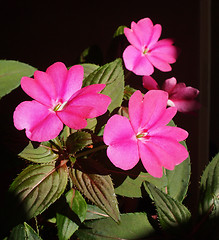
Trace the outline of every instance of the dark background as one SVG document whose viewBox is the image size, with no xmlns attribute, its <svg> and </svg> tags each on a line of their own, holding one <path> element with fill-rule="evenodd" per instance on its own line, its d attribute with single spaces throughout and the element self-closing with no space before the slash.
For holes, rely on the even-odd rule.
<svg viewBox="0 0 219 240">
<path fill-rule="evenodd" d="M 211 5 L 209 0 L 181 0 L 127 1 L 111 1 L 107 2 L 99 1 L 24 1 L 2 1 L 0 8 L 0 59 L 10 59 L 25 62 L 43 71 L 55 61 L 62 61 L 68 66 L 75 64 L 79 56 L 84 49 L 92 45 L 98 45 L 103 52 L 103 63 L 107 62 L 109 53 L 112 55 L 109 49 L 113 34 L 118 26 L 123 25 L 130 27 L 131 21 L 137 21 L 145 17 L 151 18 L 154 24 L 159 23 L 163 28 L 161 38 L 174 38 L 176 46 L 181 49 L 181 53 L 176 63 L 172 65 L 173 71 L 169 73 L 162 73 L 155 70 L 155 76 L 159 77 L 160 82 L 174 75 L 178 81 L 202 90 L 200 94 L 200 100 L 203 107 L 201 113 L 191 115 L 178 114 L 175 120 L 177 125 L 187 130 L 191 134 L 187 140 L 192 162 L 192 174 L 190 190 L 192 202 L 196 202 L 198 181 L 203 169 L 207 162 L 219 149 L 218 126 L 218 80 L 217 64 L 218 50 L 217 39 L 219 26 L 217 16 L 219 0 L 212 0 Z M 210 18 L 211 24 L 205 28 L 205 12 L 211 13 Z M 202 71 L 206 68 L 205 75 L 210 77 L 203 81 Z M 209 44 L 206 49 L 202 47 L 206 40 Z M 209 64 L 210 68 L 205 67 L 204 60 Z M 203 7 L 203 2 L 209 7 Z M 211 99 L 211 109 L 209 104 Z"/>
</svg>

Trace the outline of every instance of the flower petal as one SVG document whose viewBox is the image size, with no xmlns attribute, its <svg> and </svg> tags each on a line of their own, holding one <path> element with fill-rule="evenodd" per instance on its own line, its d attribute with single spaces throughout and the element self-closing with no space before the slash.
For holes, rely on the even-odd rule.
<svg viewBox="0 0 219 240">
<path fill-rule="evenodd" d="M 127 39 L 130 43 L 131 44 L 136 48 L 141 51 L 142 50 L 142 46 L 140 41 L 133 31 L 133 30 L 128 28 L 124 28 L 124 33 Z"/>
<path fill-rule="evenodd" d="M 157 128 L 167 125 L 172 119 L 176 114 L 177 112 L 177 108 L 175 107 L 168 107 L 158 119 L 159 120 L 155 121 L 149 125 L 146 126 L 151 129 L 149 130 L 151 131 Z"/>
<path fill-rule="evenodd" d="M 151 37 L 147 47 L 150 49 L 151 47 L 152 46 L 157 42 L 160 37 L 162 29 L 161 25 L 160 24 L 156 24 L 155 26 L 154 24 L 154 28 L 153 26 Z"/>
<path fill-rule="evenodd" d="M 139 90 L 135 92 L 134 92 L 131 97 L 129 101 L 129 116 L 131 124 L 136 134 L 138 133 L 139 126 L 141 125 L 142 120 L 143 98 L 142 94 Z"/>
<path fill-rule="evenodd" d="M 172 42 L 172 41 L 168 39 L 164 39 L 155 43 L 151 49 L 150 50 L 150 55 L 161 59 L 164 60 L 169 63 L 174 63 L 176 60 L 179 54 L 179 50 L 174 46 L 169 44 Z"/>
<path fill-rule="evenodd" d="M 199 93 L 199 90 L 192 87 L 186 87 L 185 83 L 177 83 L 171 95 L 171 98 L 174 99 L 183 99 L 188 100 L 193 99 L 197 97 Z"/>
<path fill-rule="evenodd" d="M 201 104 L 195 100 L 176 99 L 172 99 L 174 100 L 171 100 L 174 104 L 178 111 L 181 112 L 187 113 L 197 111 L 199 108 L 200 110 Z"/>
<path fill-rule="evenodd" d="M 57 115 L 64 124 L 73 129 L 82 129 L 86 127 L 87 125 L 86 117 L 87 115 L 87 111 L 88 113 L 90 109 L 91 111 L 93 110 L 88 107 L 80 106 L 75 106 L 71 107 L 67 107 L 63 110 L 61 111 L 57 111 Z"/>
<path fill-rule="evenodd" d="M 178 127 L 168 126 L 163 126 L 152 130 L 150 130 L 149 135 L 152 137 L 157 137 L 166 139 L 166 138 L 174 140 L 179 142 L 185 140 L 188 136 L 188 132 L 183 129 Z"/>
<path fill-rule="evenodd" d="M 87 123 L 86 119 L 88 118 L 92 118 L 97 117 L 104 114 L 106 112 L 109 105 L 111 101 L 111 98 L 103 94 L 97 93 L 102 90 L 105 86 L 104 84 L 94 84 L 81 89 L 76 92 L 72 97 L 65 107 L 61 111 L 57 111 L 57 114 L 59 117 L 63 122 L 65 124 L 69 127 L 75 129 L 81 129 L 85 127 L 86 127 Z"/>
<path fill-rule="evenodd" d="M 154 68 L 146 56 L 145 56 L 138 50 L 134 47 L 130 45 L 130 46 L 127 47 L 123 53 L 123 58 L 125 65 L 128 70 L 132 71 L 137 75 L 150 75 L 154 72 Z"/>
<path fill-rule="evenodd" d="M 49 75 L 44 72 L 39 71 L 35 71 L 34 74 L 34 78 L 24 77 L 21 80 L 21 86 L 24 91 L 31 97 L 41 103 L 45 105 L 50 106 L 52 105 L 51 101 L 52 99 L 56 99 L 57 95 L 56 89 L 54 83 L 52 79 Z"/>
<path fill-rule="evenodd" d="M 170 95 L 171 93 L 174 89 L 177 83 L 176 78 L 172 77 L 173 78 L 166 79 L 164 82 L 164 83 L 162 87 L 162 91 L 163 90 L 169 93 Z"/>
<path fill-rule="evenodd" d="M 165 115 L 168 97 L 168 94 L 165 92 L 161 90 L 150 90 L 145 94 L 143 102 L 142 117 L 142 121 L 139 127 L 140 127 L 144 129 L 149 129 L 153 126 L 158 123 L 162 117 L 164 113 Z"/>
<path fill-rule="evenodd" d="M 55 112 L 50 111 L 48 108 L 41 104 L 36 101 L 25 101 L 18 105 L 16 109 L 15 110 L 13 118 L 14 118 L 14 123 L 15 127 L 19 130 L 26 129 L 26 134 L 29 139 L 33 141 L 39 141 L 37 142 L 47 141 L 52 139 L 58 136 L 63 127 L 62 123 L 56 115 Z"/>
<path fill-rule="evenodd" d="M 153 24 L 151 20 L 152 19 L 146 18 L 139 20 L 137 23 L 132 25 L 132 29 L 136 36 L 140 39 L 141 45 L 143 47 L 148 47 L 149 42 L 150 43 L 152 35 L 153 35 Z"/>
<path fill-rule="evenodd" d="M 161 71 L 166 72 L 171 71 L 172 69 L 172 68 L 168 63 L 167 61 L 162 59 L 161 57 L 163 57 L 163 55 L 152 53 L 154 52 L 150 52 L 150 54 L 147 54 L 148 59 L 152 65 Z"/>
<path fill-rule="evenodd" d="M 61 98 L 62 98 L 65 93 L 65 84 L 67 77 L 68 71 L 64 63 L 60 62 L 57 62 L 51 65 L 51 66 L 47 68 L 46 72 L 52 79 L 55 85 L 58 97 Z"/>
<path fill-rule="evenodd" d="M 85 87 L 78 91 L 76 93 L 70 100 L 67 106 L 66 105 L 66 110 L 79 106 L 84 108 L 85 110 L 87 107 L 87 111 L 83 111 L 83 117 L 88 118 L 93 118 L 102 115 L 106 112 L 109 105 L 111 101 L 110 97 L 106 95 L 98 93 L 100 91 L 105 87 L 105 84 L 94 84 L 89 86 Z"/>
<path fill-rule="evenodd" d="M 74 65 L 69 69 L 63 88 L 62 96 L 63 102 L 68 101 L 74 93 L 81 89 L 83 80 L 84 70 L 82 66 L 80 65 Z"/>
<path fill-rule="evenodd" d="M 150 147 L 140 141 L 138 143 L 140 155 L 141 160 L 144 167 L 150 175 L 151 175 L 158 178 L 162 177 L 163 173 L 162 165 L 161 165 L 159 156 L 158 156 L 156 152 L 154 152 L 152 148 L 151 150 Z"/>
<path fill-rule="evenodd" d="M 143 84 L 144 88 L 146 88 L 148 90 L 158 90 L 159 88 L 159 86 L 157 82 L 150 76 L 143 76 Z"/>
<path fill-rule="evenodd" d="M 155 145 L 156 145 L 157 150 L 155 151 L 159 154 L 162 151 L 166 152 L 167 156 L 169 155 L 169 159 L 161 158 L 160 159 L 161 164 L 166 168 L 170 168 L 167 166 L 169 166 L 168 161 L 173 161 L 171 162 L 175 165 L 177 165 L 184 161 L 188 156 L 188 152 L 186 148 L 181 144 L 175 140 L 172 139 L 167 136 L 160 137 L 156 136 L 151 136 L 153 137 L 150 137 L 149 141 Z"/>
<path fill-rule="evenodd" d="M 109 119 L 105 127 L 104 132 L 103 139 L 106 145 L 109 145 L 107 151 L 107 155 L 112 163 L 117 167 L 118 167 L 124 170 L 127 170 L 132 168 L 138 163 L 139 159 L 137 140 L 134 132 L 128 119 L 119 115 L 115 115 Z"/>
</svg>

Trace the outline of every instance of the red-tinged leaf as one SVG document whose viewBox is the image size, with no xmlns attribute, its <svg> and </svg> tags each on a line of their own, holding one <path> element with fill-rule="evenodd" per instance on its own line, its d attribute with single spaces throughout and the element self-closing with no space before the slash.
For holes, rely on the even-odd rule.
<svg viewBox="0 0 219 240">
<path fill-rule="evenodd" d="M 66 164 L 67 160 L 63 160 L 59 165 L 55 165 L 55 163 L 36 165 L 30 165 L 19 174 L 12 184 L 9 189 L 9 193 L 11 198 L 10 200 L 13 204 L 12 208 L 16 210 L 15 214 L 10 221 L 19 222 L 28 220 L 36 216 L 41 213 L 45 210 L 53 203 L 59 198 L 64 191 L 66 187 L 68 176 L 67 168 Z"/>
<path fill-rule="evenodd" d="M 85 173 L 76 169 L 72 169 L 70 173 L 71 178 L 73 182 L 73 183 L 78 189 L 81 192 L 91 201 L 101 209 L 104 211 L 117 222 L 119 222 L 120 216 L 118 207 L 117 200 L 114 190 L 113 184 L 110 176 L 109 175 L 105 175 L 91 174 Z"/>
</svg>

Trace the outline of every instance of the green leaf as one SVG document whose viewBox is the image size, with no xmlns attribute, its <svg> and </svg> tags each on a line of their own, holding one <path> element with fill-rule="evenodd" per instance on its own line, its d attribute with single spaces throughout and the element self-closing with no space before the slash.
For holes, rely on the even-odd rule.
<svg viewBox="0 0 219 240">
<path fill-rule="evenodd" d="M 122 102 L 124 93 L 124 76 L 122 64 L 122 60 L 120 59 L 116 59 L 116 60 L 101 67 L 100 67 L 93 72 L 86 78 L 84 80 L 83 85 L 86 86 L 94 84 L 106 84 L 106 86 L 102 91 L 101 93 L 107 95 L 112 99 L 111 104 L 110 104 L 108 109 L 111 113 L 115 108 L 120 106 Z"/>
<path fill-rule="evenodd" d="M 24 222 L 24 224 L 20 224 L 13 228 L 11 233 L 8 239 L 9 240 L 38 240 L 42 240 L 42 239 L 28 224 Z"/>
<path fill-rule="evenodd" d="M 85 132 L 81 131 L 80 133 L 79 131 L 72 134 L 67 138 L 66 145 L 68 153 L 72 153 L 72 154 L 76 153 L 76 152 L 81 150 L 88 145 L 92 144 L 92 138 L 90 133 Z"/>
<path fill-rule="evenodd" d="M 70 191 L 65 194 L 66 200 L 66 204 L 67 202 L 68 206 L 64 206 L 65 208 L 61 213 L 57 213 L 56 218 L 57 220 L 58 236 L 60 240 L 66 240 L 70 238 L 73 234 L 79 227 L 80 224 L 85 220 L 86 214 L 87 206 L 86 202 L 82 196 L 77 190 L 73 189 L 70 190 Z"/>
<path fill-rule="evenodd" d="M 200 189 L 200 200 L 199 209 L 200 215 L 209 214 L 210 214 L 211 211 L 211 216 L 217 217 L 215 216 L 219 216 L 219 152 L 208 165 L 204 171 L 203 174 L 201 178 Z"/>
<path fill-rule="evenodd" d="M 86 220 L 91 220 L 103 218 L 110 217 L 107 214 L 98 207 L 96 205 L 92 205 L 88 204 L 87 207 Z"/>
<path fill-rule="evenodd" d="M 126 26 L 122 25 L 118 27 L 113 36 L 113 38 L 117 37 L 124 34 L 124 28 L 126 28 Z"/>
<path fill-rule="evenodd" d="M 20 81 L 23 76 L 31 77 L 33 74 L 37 69 L 31 66 L 21 62 L 10 60 L 0 60 L 0 98 L 9 93 L 20 85 Z"/>
<path fill-rule="evenodd" d="M 97 69 L 99 68 L 99 66 L 95 64 L 87 63 L 83 63 L 85 64 L 81 64 L 79 65 L 83 66 L 84 70 L 84 79 L 85 79 L 93 72 Z"/>
<path fill-rule="evenodd" d="M 30 165 L 20 173 L 9 188 L 9 192 L 11 197 L 10 201 L 12 202 L 12 211 L 15 211 L 12 217 L 11 221 L 18 222 L 28 220 L 36 216 L 41 213 L 46 209 L 61 196 L 66 187 L 68 176 L 66 161 L 61 161 L 60 165 L 55 165 L 55 163 L 46 164 L 38 165 Z"/>
<path fill-rule="evenodd" d="M 143 183 L 143 184 L 147 192 L 148 192 L 152 195 L 158 214 L 160 223 L 163 229 L 170 230 L 175 232 L 179 231 L 180 228 L 184 229 L 186 225 L 190 222 L 191 216 L 191 215 L 188 209 L 180 202 L 171 197 L 170 195 L 166 194 L 162 191 L 157 188 L 152 184 L 148 182 Z"/>
<path fill-rule="evenodd" d="M 39 147 L 35 148 L 34 147 L 30 141 L 28 145 L 18 156 L 27 160 L 37 163 L 48 163 L 56 160 L 60 157 L 59 156 L 58 154 L 54 152 L 53 146 L 48 142 L 42 142 Z"/>
<path fill-rule="evenodd" d="M 101 209 L 104 211 L 117 222 L 119 222 L 120 216 L 118 207 L 117 200 L 114 190 L 113 184 L 110 176 L 106 175 L 90 174 L 82 172 L 76 169 L 72 169 L 70 173 L 70 175 L 74 185 L 78 188 L 78 190 L 82 193 L 91 201 Z"/>
<path fill-rule="evenodd" d="M 154 184 L 157 187 L 162 190 L 164 190 L 167 185 L 167 180 L 165 175 L 164 174 L 162 178 L 156 178 L 147 173 L 141 172 L 136 178 L 132 178 L 129 176 L 124 180 L 122 184 L 118 186 L 115 190 L 116 194 L 123 196 L 130 197 L 134 197 L 138 198 L 142 197 L 141 186 L 144 181 L 147 181 Z"/>
<path fill-rule="evenodd" d="M 121 214 L 121 220 L 119 224 L 115 223 L 112 219 L 108 218 L 104 218 L 85 222 L 85 228 L 79 229 L 76 233 L 80 240 L 98 240 L 121 239 L 145 239 L 150 236 L 155 232 L 153 228 L 148 221 L 146 213 L 129 213 L 127 214 Z"/>
<path fill-rule="evenodd" d="M 190 156 L 180 164 L 176 166 L 175 166 L 174 170 L 166 170 L 165 168 L 165 174 L 167 178 L 167 192 L 170 196 L 179 201 L 182 202 L 185 197 L 187 192 L 190 179 L 191 171 L 191 169 Z M 176 126 L 174 122 L 172 121 L 167 125 L 172 126 Z M 182 141 L 181 144 L 185 147 L 187 148 L 185 141 Z"/>
</svg>

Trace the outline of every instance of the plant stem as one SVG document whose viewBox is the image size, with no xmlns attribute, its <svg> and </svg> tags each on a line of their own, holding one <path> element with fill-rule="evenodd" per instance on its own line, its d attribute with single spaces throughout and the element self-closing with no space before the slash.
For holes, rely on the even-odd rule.
<svg viewBox="0 0 219 240">
<path fill-rule="evenodd" d="M 88 155 L 92 153 L 94 153 L 101 150 L 105 149 L 109 146 L 105 145 L 103 145 L 96 147 L 97 148 L 90 149 L 86 151 L 79 153 L 74 156 L 77 158 L 82 157 Z"/>
</svg>

